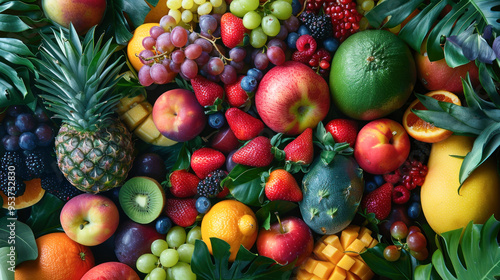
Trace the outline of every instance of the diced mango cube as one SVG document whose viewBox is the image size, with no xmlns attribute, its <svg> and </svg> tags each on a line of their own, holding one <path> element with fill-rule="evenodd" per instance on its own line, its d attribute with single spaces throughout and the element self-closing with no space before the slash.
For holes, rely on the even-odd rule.
<svg viewBox="0 0 500 280">
<path fill-rule="evenodd" d="M 310 257 L 306 259 L 306 261 L 302 264 L 301 264 L 300 268 L 305 270 L 306 271 L 310 273 L 313 273 L 314 269 L 318 263 L 318 262 L 319 261 L 314 259 Z"/>
<path fill-rule="evenodd" d="M 365 249 L 365 245 L 360 239 L 356 239 L 345 249 L 345 253 L 350 255 L 353 256 L 357 255 Z"/>
<path fill-rule="evenodd" d="M 329 280 L 342 280 L 346 278 L 346 271 L 343 269 L 337 266 L 334 269 L 334 270 L 328 279 Z"/>
<path fill-rule="evenodd" d="M 134 132 L 138 137 L 147 143 L 151 143 L 161 135 L 160 133 L 154 124 L 153 120 L 152 119 L 152 115 L 149 115 L 144 122 L 137 127 Z"/>
<path fill-rule="evenodd" d="M 365 247 L 368 247 L 372 241 L 373 239 L 373 238 L 370 233 L 366 232 L 365 231 L 362 235 L 358 235 L 359 240 L 361 240 L 365 245 Z"/>
<path fill-rule="evenodd" d="M 361 277 L 367 273 L 370 269 L 363 261 L 358 258 L 354 258 L 355 262 L 351 268 L 350 271 L 357 275 L 357 276 Z"/>
<path fill-rule="evenodd" d="M 177 142 L 166 137 L 162 135 L 161 135 L 151 143 L 152 144 L 158 146 L 172 146 L 179 142 Z"/>
<path fill-rule="evenodd" d="M 326 244 L 328 244 L 338 249 L 339 250 L 343 251 L 344 249 L 341 244 L 338 235 L 333 234 L 335 235 L 330 235 L 326 237 L 323 241 Z"/>
<path fill-rule="evenodd" d="M 313 275 L 310 280 L 323 280 L 323 278 L 321 278 L 315 275 Z"/>
<path fill-rule="evenodd" d="M 346 280 L 360 280 L 360 278 L 356 275 L 350 271 L 346 271 Z"/>
<path fill-rule="evenodd" d="M 331 262 L 335 264 L 338 263 L 343 256 L 344 254 L 344 252 L 333 246 L 329 244 L 322 250 L 322 254 Z"/>
<path fill-rule="evenodd" d="M 353 241 L 357 239 L 358 233 L 358 231 L 356 231 L 352 228 L 348 227 L 349 228 L 344 229 L 341 234 L 340 241 L 341 244 L 344 249 L 348 247 Z"/>
<path fill-rule="evenodd" d="M 322 253 L 322 251 L 326 246 L 327 245 L 322 242 L 317 242 L 316 246 L 314 247 L 313 252 L 316 256 L 318 258 L 321 260 L 325 261 L 328 260 Z"/>
<path fill-rule="evenodd" d="M 308 272 L 303 269 L 299 269 L 297 273 L 296 278 L 298 280 L 309 280 L 314 276 L 313 274 Z"/>
<path fill-rule="evenodd" d="M 337 264 L 337 266 L 338 266 L 346 270 L 350 270 L 350 269 L 354 264 L 355 263 L 354 259 L 350 256 L 346 254 L 345 254 Z"/>
<path fill-rule="evenodd" d="M 374 238 L 368 247 L 369 248 L 373 248 L 374 247 L 379 243 L 377 239 L 375 238 Z"/>
<path fill-rule="evenodd" d="M 335 265 L 332 263 L 328 261 L 318 261 L 317 264 L 314 269 L 313 274 L 321 278 L 322 279 L 327 279 L 335 268 Z"/>
<path fill-rule="evenodd" d="M 361 227 L 359 231 L 358 236 L 362 236 L 366 233 L 368 233 L 370 236 L 372 233 L 372 232 L 369 228 L 365 227 Z"/>
<path fill-rule="evenodd" d="M 120 114 L 121 114 L 127 111 L 133 107 L 137 104 L 140 103 L 145 100 L 145 96 L 141 94 L 131 98 L 127 97 L 121 98 L 117 105 L 117 113 Z"/>
<path fill-rule="evenodd" d="M 368 280 L 372 279 L 375 275 L 373 271 L 370 268 L 364 275 L 360 276 L 360 279 L 363 280 Z"/>
<path fill-rule="evenodd" d="M 149 116 L 151 112 L 151 106 L 149 103 L 145 102 L 146 103 L 142 103 L 138 104 L 129 110 L 122 114 L 120 118 L 121 118 L 127 127 L 131 130 L 133 130 Z"/>
</svg>

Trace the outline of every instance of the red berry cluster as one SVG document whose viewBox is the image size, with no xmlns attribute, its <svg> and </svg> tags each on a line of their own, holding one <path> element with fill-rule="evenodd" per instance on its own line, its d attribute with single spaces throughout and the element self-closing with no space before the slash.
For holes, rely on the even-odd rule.
<svg viewBox="0 0 500 280">
<path fill-rule="evenodd" d="M 306 0 L 307 4 L 306 2 L 305 10 L 313 12 L 317 14 L 320 10 L 324 3 L 324 0 Z"/>
<path fill-rule="evenodd" d="M 363 16 L 356 11 L 356 2 L 352 0 L 325 0 L 324 6 L 325 14 L 329 15 L 332 21 L 334 35 L 335 39 L 336 37 L 341 43 L 351 35 L 355 33 L 359 30 L 359 23 Z"/>
<path fill-rule="evenodd" d="M 384 174 L 383 177 L 385 181 L 396 185 L 393 191 L 392 199 L 394 203 L 399 204 L 404 204 L 409 200 L 410 196 L 410 191 L 414 189 L 418 186 L 422 186 L 425 180 L 428 170 L 427 166 L 423 164 L 417 160 L 407 160 L 401 167 L 397 169 L 392 173 Z"/>
<path fill-rule="evenodd" d="M 301 36 L 297 40 L 296 44 L 297 50 L 292 55 L 292 60 L 295 61 L 300 62 L 309 66 L 318 73 L 322 75 L 327 75 L 330 68 L 330 62 L 332 58 L 330 53 L 326 49 L 322 48 L 317 49 L 317 41 L 310 35 L 306 34 Z"/>
</svg>

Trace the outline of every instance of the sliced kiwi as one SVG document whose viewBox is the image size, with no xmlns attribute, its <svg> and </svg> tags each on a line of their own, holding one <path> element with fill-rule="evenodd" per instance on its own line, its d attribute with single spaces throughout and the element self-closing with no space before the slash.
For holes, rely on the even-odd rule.
<svg viewBox="0 0 500 280">
<path fill-rule="evenodd" d="M 119 192 L 119 202 L 125 214 L 133 221 L 142 224 L 147 224 L 155 220 L 161 213 L 166 202 L 165 194 L 161 185 L 154 179 L 147 177 L 133 177 L 126 182 L 121 188 Z"/>
</svg>

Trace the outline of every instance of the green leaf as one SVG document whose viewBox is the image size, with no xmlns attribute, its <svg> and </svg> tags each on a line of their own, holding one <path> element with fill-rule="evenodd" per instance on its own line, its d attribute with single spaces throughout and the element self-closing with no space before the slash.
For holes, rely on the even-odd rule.
<svg viewBox="0 0 500 280">
<path fill-rule="evenodd" d="M 442 279 L 450 280 L 467 279 L 500 279 L 500 245 L 497 239 L 500 229 L 500 222 L 495 219 L 493 214 L 484 225 L 478 224 L 474 224 L 471 220 L 464 231 L 462 228 L 442 233 L 440 238 L 443 242 L 444 246 L 435 251 L 432 256 L 432 267 Z M 428 267 L 419 269 L 418 274 L 426 277 L 417 279 L 438 279 L 436 278 L 428 277 Z M 447 258 L 450 262 L 445 262 Z"/>
<path fill-rule="evenodd" d="M 18 221 L 14 218 L 10 218 L 6 216 L 0 219 L 0 247 L 8 247 L 10 250 L 11 246 L 15 246 L 16 260 L 16 265 L 17 265 L 27 260 L 35 260 L 38 256 L 38 251 L 34 236 L 29 226 L 23 223 Z"/>
<path fill-rule="evenodd" d="M 491 101 L 495 104 L 496 108 L 500 108 L 500 96 L 496 89 L 495 82 L 493 78 L 495 75 L 493 68 L 492 70 L 492 65 L 488 65 L 484 63 L 479 63 L 478 68 L 479 80 L 484 89 L 487 93 Z M 497 110 L 497 114 L 500 114 L 500 110 Z M 497 82 L 500 82 L 500 78 L 499 80 L 497 76 Z M 485 114 L 489 114 L 486 111 Z M 498 119 L 495 121 L 499 121 Z"/>
<path fill-rule="evenodd" d="M 14 280 L 15 262 L 11 264 L 9 253 L 10 255 L 11 251 L 9 247 L 3 247 L 1 248 L 0 249 L 0 279 L 10 280 Z"/>
<path fill-rule="evenodd" d="M 277 212 L 282 215 L 294 209 L 298 206 L 297 204 L 292 202 L 280 200 L 270 201 L 262 206 L 258 211 L 257 209 L 256 216 L 260 226 L 267 230 L 270 228 L 270 224 L 277 220 L 276 215 L 273 213 Z"/>
<path fill-rule="evenodd" d="M 260 206 L 263 202 L 263 191 L 264 189 L 261 184 L 261 174 L 268 171 L 268 169 L 264 167 L 256 168 L 250 167 L 243 165 L 237 164 L 231 171 L 226 178 L 222 180 L 221 184 L 227 187 L 234 198 L 239 201 L 248 205 L 256 206 Z"/>
<path fill-rule="evenodd" d="M 295 262 L 285 265 L 281 265 L 269 258 L 252 253 L 241 245 L 233 263 L 229 263 L 230 250 L 230 245 L 223 240 L 212 237 L 210 240 L 212 246 L 213 258 L 211 255 L 206 244 L 200 240 L 196 240 L 195 244 L 195 248 L 191 262 L 192 271 L 197 275 L 198 279 L 214 280 L 245 279 L 249 280 L 266 279 L 288 279 L 290 276 L 295 265 Z"/>
<path fill-rule="evenodd" d="M 57 231 L 63 231 L 60 222 L 60 214 L 61 210 L 64 205 L 64 202 L 55 196 L 51 194 L 46 192 L 43 197 L 39 202 L 32 206 L 31 213 L 26 223 L 32 230 L 36 238 L 45 234 Z"/>
<path fill-rule="evenodd" d="M 413 279 L 413 273 L 415 269 L 420 263 L 407 251 L 403 249 L 401 251 L 401 256 L 398 260 L 394 262 L 390 262 L 385 259 L 383 255 L 383 251 L 388 244 L 380 243 L 375 246 L 375 247 L 367 249 L 366 251 L 360 254 L 363 259 L 373 271 L 375 274 L 386 277 L 392 280 L 409 280 Z"/>
</svg>

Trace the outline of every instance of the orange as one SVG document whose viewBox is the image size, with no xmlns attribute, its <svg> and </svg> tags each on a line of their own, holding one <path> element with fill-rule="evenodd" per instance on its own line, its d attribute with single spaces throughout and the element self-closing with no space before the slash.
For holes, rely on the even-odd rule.
<svg viewBox="0 0 500 280">
<path fill-rule="evenodd" d="M 149 30 L 150 32 L 151 27 L 155 26 L 159 26 L 159 23 L 145 23 L 136 28 L 133 35 L 132 39 L 128 42 L 127 49 L 127 55 L 130 62 L 136 71 L 139 71 L 143 65 L 141 61 L 139 60 L 138 56 L 140 52 L 144 49 L 142 42 L 144 38 L 150 36 Z"/>
<path fill-rule="evenodd" d="M 89 247 L 77 243 L 69 238 L 64 232 L 57 232 L 44 235 L 36 239 L 38 251 L 38 258 L 35 260 L 26 261 L 17 266 L 15 270 L 15 280 L 80 280 L 84 274 L 94 266 L 94 257 Z"/>
<path fill-rule="evenodd" d="M 41 188 L 41 179 L 37 178 L 38 179 L 33 179 L 29 181 L 25 181 L 26 187 L 24 194 L 20 196 L 15 198 L 15 206 L 14 204 L 15 209 L 23 209 L 31 206 L 35 204 L 41 200 L 45 193 L 45 190 Z M 8 208 L 9 201 L 6 195 L 2 192 L 0 192 L 0 196 L 2 197 L 3 201 L 3 208 Z"/>
<path fill-rule="evenodd" d="M 224 200 L 215 204 L 205 215 L 202 220 L 201 227 L 202 239 L 206 244 L 210 252 L 212 252 L 212 248 L 210 240 L 211 237 L 215 237 L 226 241 L 230 246 L 230 250 L 231 254 L 229 260 L 233 262 L 241 245 L 248 249 L 252 247 L 256 240 L 258 232 L 258 226 L 256 216 L 250 208 L 241 202 L 234 200 Z"/>
<path fill-rule="evenodd" d="M 146 4 L 151 8 L 150 12 L 146 15 L 144 22 L 145 23 L 159 23 L 160 20 L 163 16 L 168 14 L 169 10 L 166 4 L 166 0 L 161 0 L 159 1 L 158 1 L 157 5 L 153 7 L 153 6 L 146 1 Z"/>
<path fill-rule="evenodd" d="M 409 105 L 404 114 L 402 123 L 405 129 L 410 136 L 419 141 L 429 143 L 434 143 L 439 142 L 451 136 L 453 132 L 445 129 L 439 128 L 421 119 L 411 111 L 412 109 L 421 110 L 427 110 L 417 98 Z M 440 90 L 436 91 L 431 91 L 425 95 L 441 101 L 452 103 L 457 105 L 461 105 L 460 99 L 454 94 L 448 91 Z"/>
</svg>

